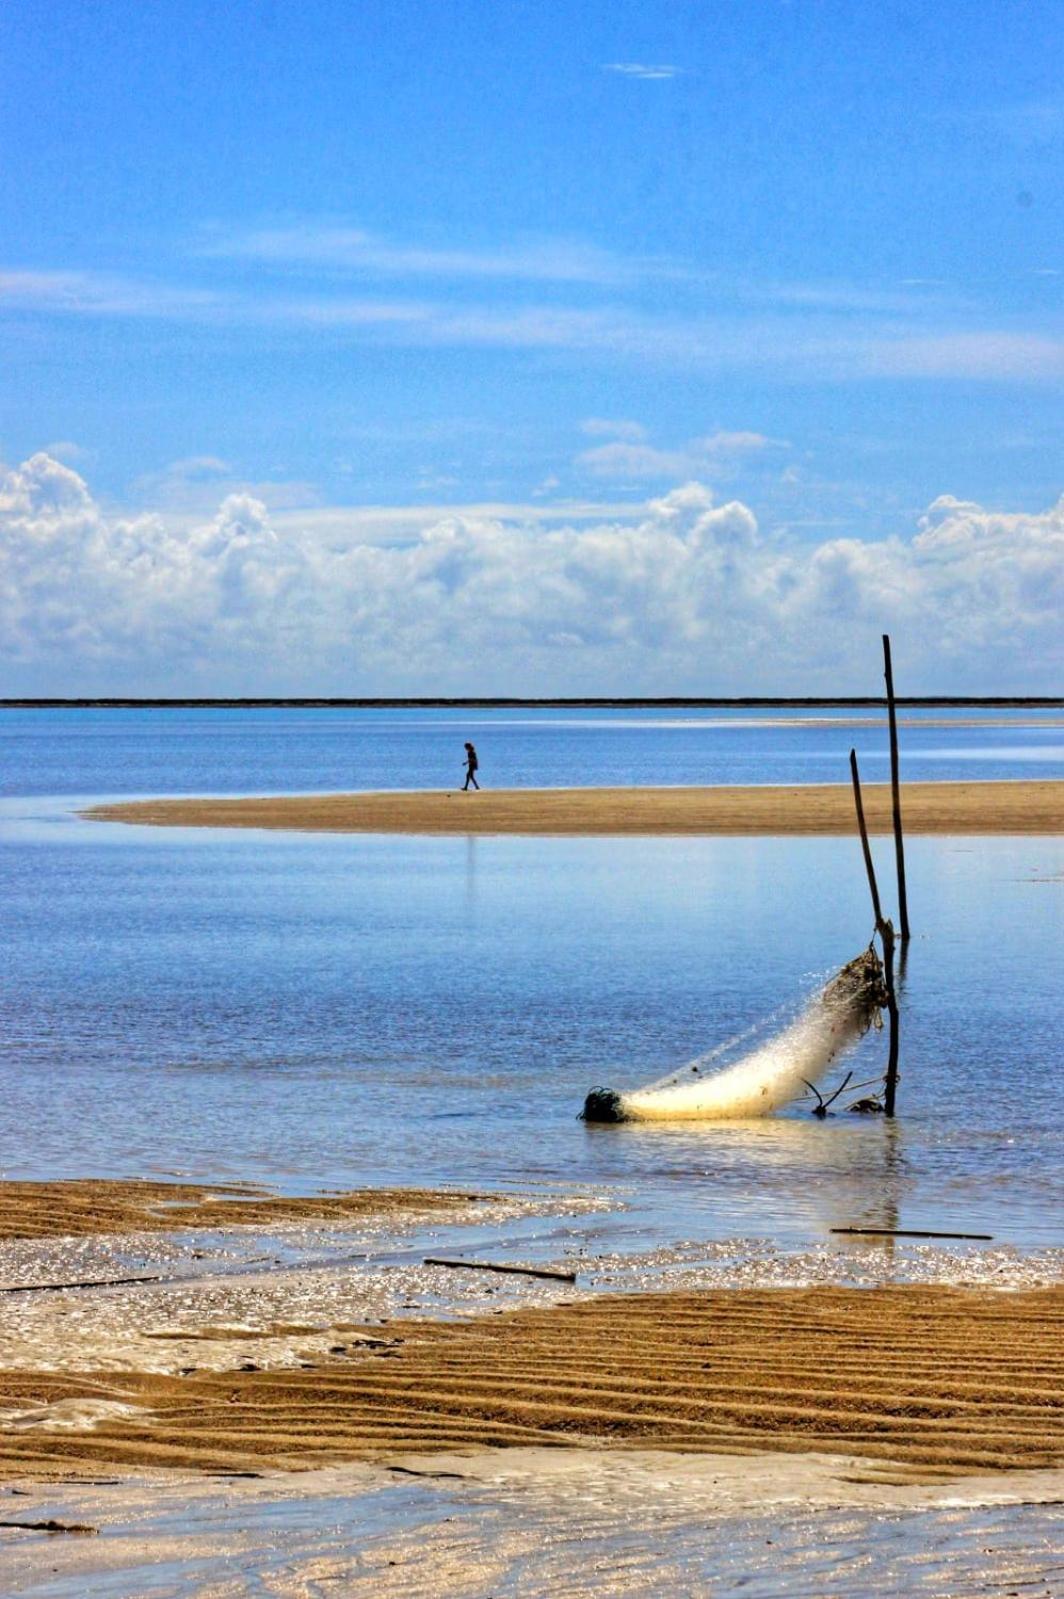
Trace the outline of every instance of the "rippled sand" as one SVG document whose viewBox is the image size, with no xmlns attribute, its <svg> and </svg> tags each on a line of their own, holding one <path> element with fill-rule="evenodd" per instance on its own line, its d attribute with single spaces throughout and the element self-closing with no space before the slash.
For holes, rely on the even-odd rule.
<svg viewBox="0 0 1064 1599">
<path fill-rule="evenodd" d="M 151 1230 L 166 1231 L 189 1227 L 268 1226 L 311 1218 L 340 1221 L 359 1217 L 461 1211 L 484 1196 L 459 1192 L 415 1189 L 367 1189 L 300 1196 L 280 1196 L 253 1185 L 207 1185 L 148 1180 L 93 1179 L 61 1181 L 0 1181 L 0 1240 L 126 1233 Z"/>
<path fill-rule="evenodd" d="M 145 824 L 320 831 L 440 834 L 671 835 L 850 834 L 855 828 L 852 792 L 848 784 L 796 786 L 532 789 L 472 792 L 418 791 L 238 798 L 162 799 L 97 806 L 83 813 L 92 819 Z M 907 833 L 988 834 L 1050 834 L 1064 831 L 1064 781 L 995 781 L 906 783 L 903 792 L 904 823 Z M 872 784 L 863 788 L 866 820 L 871 833 L 891 831 L 890 785 Z"/>
<path fill-rule="evenodd" d="M 838 1451 L 889 1463 L 893 1475 L 920 1480 L 988 1469 L 1049 1467 L 1064 1457 L 1064 1288 L 1013 1293 L 910 1287 L 866 1290 L 828 1288 L 627 1295 L 497 1314 L 464 1323 L 412 1319 L 399 1326 L 350 1328 L 333 1358 L 298 1369 L 186 1373 L 5 1371 L 0 1377 L 0 1458 L 7 1472 L 165 1465 L 213 1470 L 305 1467 L 410 1450 L 609 1441 L 610 1445 L 687 1451 Z M 104 1406 L 98 1415 L 76 1408 L 90 1402 Z"/>
</svg>

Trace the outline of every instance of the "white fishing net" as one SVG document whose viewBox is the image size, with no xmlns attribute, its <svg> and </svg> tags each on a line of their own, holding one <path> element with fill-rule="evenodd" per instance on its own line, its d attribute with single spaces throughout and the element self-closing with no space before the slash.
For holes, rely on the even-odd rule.
<svg viewBox="0 0 1064 1599">
<path fill-rule="evenodd" d="M 798 1016 L 773 1036 L 726 1067 L 714 1065 L 721 1051 L 702 1057 L 657 1082 L 629 1092 L 595 1089 L 589 1095 L 583 1112 L 586 1120 L 737 1119 L 767 1115 L 795 1099 L 868 1029 L 883 998 L 881 966 L 874 952 L 870 949 L 843 968 L 809 1000 Z"/>
</svg>

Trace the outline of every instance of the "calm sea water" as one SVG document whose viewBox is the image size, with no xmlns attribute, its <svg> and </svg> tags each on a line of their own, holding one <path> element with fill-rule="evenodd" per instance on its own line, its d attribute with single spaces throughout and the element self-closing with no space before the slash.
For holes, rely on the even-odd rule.
<svg viewBox="0 0 1064 1599">
<path fill-rule="evenodd" d="M 0 882 L 5 927 L 0 973 L 0 1169 L 7 1175 L 183 1173 L 263 1179 L 283 1184 L 450 1183 L 480 1188 L 585 1187 L 626 1206 L 602 1224 L 616 1243 L 761 1235 L 798 1243 L 845 1224 L 972 1229 L 1026 1246 L 1058 1241 L 1061 1191 L 1059 1136 L 1064 1029 L 1059 1004 L 1064 848 L 1060 838 L 911 839 L 908 854 L 913 942 L 904 981 L 901 1114 L 895 1125 L 844 1115 L 819 1123 L 801 1109 L 770 1121 L 732 1126 L 587 1128 L 575 1118 L 591 1085 L 637 1086 L 775 1013 L 782 1021 L 819 980 L 866 944 L 872 928 L 857 842 L 843 839 L 580 839 L 341 837 L 140 829 L 77 821 L 70 796 L 443 785 L 455 777 L 464 736 L 477 740 L 486 781 L 498 783 L 844 780 L 848 745 L 856 741 L 868 779 L 884 775 L 881 728 L 777 726 L 726 715 L 280 712 L 1 713 Z M 1060 729 L 1020 727 L 903 728 L 903 774 L 912 777 L 1063 775 Z M 858 1081 L 881 1073 L 886 1040 L 871 1033 L 851 1060 Z M 890 850 L 877 843 L 883 881 L 890 883 Z"/>
</svg>

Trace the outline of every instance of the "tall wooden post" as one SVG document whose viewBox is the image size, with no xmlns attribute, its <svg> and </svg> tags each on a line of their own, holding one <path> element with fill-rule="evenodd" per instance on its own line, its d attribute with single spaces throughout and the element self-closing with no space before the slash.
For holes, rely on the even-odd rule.
<svg viewBox="0 0 1064 1599">
<path fill-rule="evenodd" d="M 888 999 L 889 1035 L 888 1062 L 885 1083 L 884 1108 L 886 1116 L 890 1118 L 894 1117 L 898 1074 L 899 1029 L 898 1022 L 898 1010 L 894 974 L 895 935 L 892 923 L 889 919 L 882 922 L 879 930 L 883 946 L 885 983 Z"/>
<path fill-rule="evenodd" d="M 890 749 L 893 824 L 897 874 L 901 941 L 903 947 L 909 942 L 910 934 L 907 905 L 904 852 L 900 800 L 900 786 L 897 729 L 889 635 L 883 634 L 883 641 Z"/>
<path fill-rule="evenodd" d="M 885 1082 L 884 1109 L 888 1117 L 894 1117 L 898 1074 L 899 1044 L 899 1018 L 894 973 L 895 934 L 892 922 L 883 917 L 864 814 L 856 752 L 851 748 L 850 766 L 858 825 L 871 896 L 876 929 L 882 941 L 884 960 L 884 976 L 889 1024 L 889 1040 L 888 1063 Z"/>
</svg>

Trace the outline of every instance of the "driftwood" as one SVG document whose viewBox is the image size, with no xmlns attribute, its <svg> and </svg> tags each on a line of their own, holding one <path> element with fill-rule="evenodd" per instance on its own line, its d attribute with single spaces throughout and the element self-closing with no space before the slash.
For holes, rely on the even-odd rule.
<svg viewBox="0 0 1064 1599">
<path fill-rule="evenodd" d="M 576 1283 L 576 1272 L 566 1272 L 543 1268 L 528 1268 L 515 1265 L 426 1257 L 423 1263 L 427 1265 L 458 1269 L 481 1270 L 495 1273 L 520 1275 Z"/>
<path fill-rule="evenodd" d="M 962 1240 L 992 1241 L 993 1235 L 932 1231 L 908 1229 L 869 1227 L 834 1227 L 829 1230 L 836 1234 L 859 1235 L 872 1235 L 896 1237 L 934 1238 Z"/>
<path fill-rule="evenodd" d="M 15 1293 L 50 1292 L 130 1285 L 140 1283 L 154 1283 L 164 1280 L 160 1275 L 153 1275 L 65 1282 L 0 1286 L 0 1293 L 10 1294 Z"/>
<path fill-rule="evenodd" d="M 52 1519 L 46 1520 L 0 1520 L 0 1528 L 8 1528 L 51 1533 L 66 1533 L 80 1535 L 98 1535 L 98 1528 L 87 1524 L 65 1523 Z"/>
</svg>

